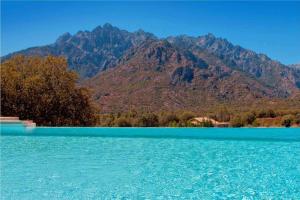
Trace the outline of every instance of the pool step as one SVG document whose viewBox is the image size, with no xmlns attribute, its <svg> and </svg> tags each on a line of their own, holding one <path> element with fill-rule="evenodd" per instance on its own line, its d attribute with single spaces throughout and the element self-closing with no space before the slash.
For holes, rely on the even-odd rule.
<svg viewBox="0 0 300 200">
<path fill-rule="evenodd" d="M 31 120 L 20 120 L 19 117 L 0 117 L 0 124 L 22 124 L 26 127 L 36 127 L 36 123 L 35 123 Z"/>
</svg>

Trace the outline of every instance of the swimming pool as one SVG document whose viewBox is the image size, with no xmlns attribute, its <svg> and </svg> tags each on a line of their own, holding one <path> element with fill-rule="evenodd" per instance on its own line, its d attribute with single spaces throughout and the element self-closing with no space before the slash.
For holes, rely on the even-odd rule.
<svg viewBox="0 0 300 200">
<path fill-rule="evenodd" d="M 188 129 L 166 128 L 76 128 L 38 128 L 24 132 L 17 128 L 1 127 L 1 199 L 146 199 L 299 199 L 300 195 L 300 129 Z"/>
</svg>

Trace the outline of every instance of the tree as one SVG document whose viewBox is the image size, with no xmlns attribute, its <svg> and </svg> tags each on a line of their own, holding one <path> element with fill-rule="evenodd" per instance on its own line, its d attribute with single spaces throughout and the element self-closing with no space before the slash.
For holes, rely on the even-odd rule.
<svg viewBox="0 0 300 200">
<path fill-rule="evenodd" d="M 90 97 L 89 89 L 76 86 L 77 77 L 76 73 L 67 69 L 67 63 L 65 59 L 61 57 L 55 57 L 51 56 L 43 57 L 35 57 L 15 56 L 1 64 L 1 115 L 6 116 L 18 116 L 22 119 L 30 119 L 35 121 L 38 125 L 57 126 L 65 126 L 69 125 L 80 126 L 93 125 L 95 122 L 95 109 Z"/>
</svg>

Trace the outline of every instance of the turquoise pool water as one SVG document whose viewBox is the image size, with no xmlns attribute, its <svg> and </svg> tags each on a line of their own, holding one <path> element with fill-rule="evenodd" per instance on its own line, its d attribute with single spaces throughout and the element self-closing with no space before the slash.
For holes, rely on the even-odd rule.
<svg viewBox="0 0 300 200">
<path fill-rule="evenodd" d="M 96 128 L 83 128 L 79 129 L 67 128 L 40 128 L 24 131 L 22 127 L 14 128 L 1 126 L 1 199 L 8 199 L 105 199 L 299 199 L 300 195 L 300 129 L 200 129 L 152 128 L 146 129 Z"/>
</svg>

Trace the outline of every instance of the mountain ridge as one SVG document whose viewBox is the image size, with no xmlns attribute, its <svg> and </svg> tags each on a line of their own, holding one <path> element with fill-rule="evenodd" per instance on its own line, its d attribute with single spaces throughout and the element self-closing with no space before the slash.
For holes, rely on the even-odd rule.
<svg viewBox="0 0 300 200">
<path fill-rule="evenodd" d="M 292 65 L 287 65 L 290 67 L 296 69 L 300 69 L 300 64 L 290 64 Z"/>
<path fill-rule="evenodd" d="M 134 108 L 139 107 L 145 110 L 165 109 L 170 110 L 187 108 L 191 109 L 220 103 L 243 102 L 250 102 L 259 99 L 285 99 L 299 93 L 300 83 L 300 69 L 283 65 L 279 62 L 273 60 L 263 54 L 258 54 L 253 51 L 234 45 L 225 39 L 216 37 L 212 34 L 195 37 L 185 35 L 168 37 L 161 39 L 152 34 L 141 30 L 133 32 L 122 30 L 109 24 L 97 27 L 91 31 L 79 31 L 75 34 L 65 33 L 60 36 L 54 44 L 32 48 L 8 55 L 5 59 L 17 54 L 44 56 L 50 54 L 57 56 L 65 56 L 69 64 L 69 68 L 78 72 L 81 78 L 80 84 L 89 86 L 93 88 L 95 101 L 107 112 Z"/>
<path fill-rule="evenodd" d="M 53 44 L 29 48 L 9 54 L 3 57 L 5 59 L 17 54 L 32 55 L 47 56 L 45 55 L 65 56 L 69 64 L 69 68 L 78 72 L 81 78 L 88 78 L 115 65 L 117 60 L 122 56 L 125 51 L 134 46 L 149 38 L 157 38 L 152 34 L 139 30 L 132 33 L 115 27 L 108 23 L 107 23 L 102 26 L 98 26 L 91 31 L 78 31 L 76 34 L 72 35 L 68 32 L 61 35 Z"/>
</svg>

